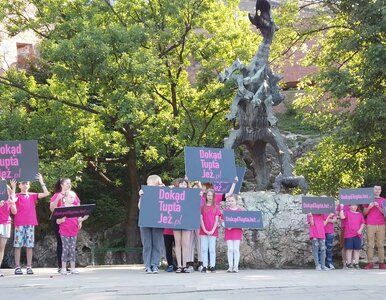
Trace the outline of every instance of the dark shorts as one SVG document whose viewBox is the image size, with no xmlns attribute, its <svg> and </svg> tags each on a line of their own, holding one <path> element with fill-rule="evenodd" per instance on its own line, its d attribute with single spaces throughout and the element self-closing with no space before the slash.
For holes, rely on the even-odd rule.
<svg viewBox="0 0 386 300">
<path fill-rule="evenodd" d="M 362 241 L 359 236 L 355 236 L 355 237 L 348 238 L 344 238 L 344 241 L 345 249 L 352 250 L 360 250 L 362 247 Z"/>
</svg>

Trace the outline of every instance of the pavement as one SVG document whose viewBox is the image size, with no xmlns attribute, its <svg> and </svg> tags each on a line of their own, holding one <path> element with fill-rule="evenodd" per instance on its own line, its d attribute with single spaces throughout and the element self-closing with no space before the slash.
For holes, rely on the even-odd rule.
<svg viewBox="0 0 386 300">
<path fill-rule="evenodd" d="M 162 300 L 171 299 L 175 300 L 184 299 L 232 299 L 236 300 L 261 299 L 299 300 L 304 299 L 322 300 L 337 299 L 375 299 L 379 300 L 386 299 L 385 291 L 386 281 L 386 270 L 347 270 L 317 271 L 310 269 L 273 270 L 242 270 L 238 273 L 228 273 L 224 270 L 219 270 L 215 273 L 202 273 L 196 272 L 189 274 L 168 273 L 162 270 L 157 274 L 145 274 L 143 266 L 139 265 L 125 265 L 121 266 L 107 266 L 80 268 L 80 275 L 60 275 L 55 268 L 34 268 L 35 275 L 13 275 L 13 270 L 9 269 L 1 270 L 5 276 L 0 278 L 0 299 L 24 300 L 28 299 L 84 299 L 88 300 L 123 299 L 158 299 Z"/>
</svg>

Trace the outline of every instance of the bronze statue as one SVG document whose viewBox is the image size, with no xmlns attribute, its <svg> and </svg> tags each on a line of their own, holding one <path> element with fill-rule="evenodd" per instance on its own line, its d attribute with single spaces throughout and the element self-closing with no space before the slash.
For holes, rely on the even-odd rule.
<svg viewBox="0 0 386 300">
<path fill-rule="evenodd" d="M 304 194 L 307 190 L 307 184 L 303 176 L 294 176 L 289 151 L 276 125 L 277 120 L 273 113 L 272 107 L 281 103 L 284 99 L 277 84 L 282 78 L 272 73 L 269 64 L 269 53 L 274 33 L 278 29 L 272 17 L 270 2 L 266 0 L 256 0 L 256 15 L 249 14 L 250 21 L 261 32 L 263 39 L 256 54 L 249 65 L 242 64 L 238 59 L 218 77 L 222 83 L 232 78 L 237 83 L 237 92 L 233 99 L 230 113 L 226 118 L 231 121 L 238 120 L 238 129 L 232 129 L 224 144 L 224 148 L 236 148 L 241 145 L 245 145 L 252 158 L 256 176 L 258 190 L 265 190 L 269 183 L 269 177 L 266 159 L 266 145 L 271 144 L 277 152 L 281 167 L 281 174 L 276 178 L 274 186 L 276 193 L 280 191 L 281 186 L 293 187 L 295 185 L 300 185 Z"/>
</svg>

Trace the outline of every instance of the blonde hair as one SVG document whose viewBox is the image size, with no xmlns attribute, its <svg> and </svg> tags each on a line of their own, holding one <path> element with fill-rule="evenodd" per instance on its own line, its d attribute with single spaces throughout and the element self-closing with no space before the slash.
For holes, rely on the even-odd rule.
<svg viewBox="0 0 386 300">
<path fill-rule="evenodd" d="M 66 190 L 65 195 L 63 198 L 63 203 L 66 205 L 64 206 L 73 205 L 75 201 L 77 195 L 76 194 L 74 191 L 67 191 Z M 67 201 L 68 198 L 72 198 L 72 202 Z"/>
<path fill-rule="evenodd" d="M 155 175 L 150 175 L 147 179 L 147 185 L 161 186 L 165 186 L 164 185 L 160 177 L 161 176 Z"/>
</svg>

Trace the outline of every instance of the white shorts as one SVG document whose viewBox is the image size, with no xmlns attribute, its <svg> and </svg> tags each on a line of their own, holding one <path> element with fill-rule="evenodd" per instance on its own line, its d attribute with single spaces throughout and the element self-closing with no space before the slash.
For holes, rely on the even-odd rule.
<svg viewBox="0 0 386 300">
<path fill-rule="evenodd" d="M 11 234 L 11 224 L 0 224 L 0 238 L 10 238 Z"/>
</svg>

